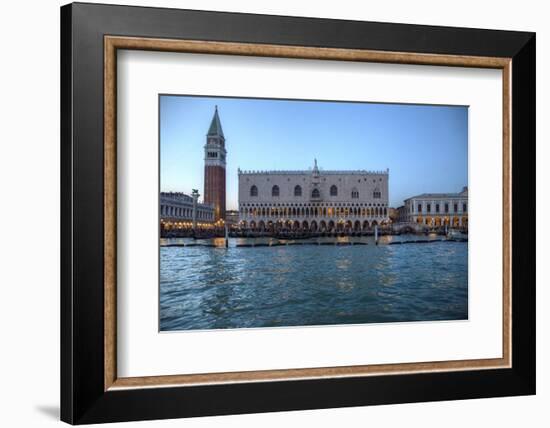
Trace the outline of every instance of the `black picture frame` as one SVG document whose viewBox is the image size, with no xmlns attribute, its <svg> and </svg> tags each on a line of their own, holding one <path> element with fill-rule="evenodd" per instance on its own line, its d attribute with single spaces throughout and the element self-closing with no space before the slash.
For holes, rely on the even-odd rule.
<svg viewBox="0 0 550 428">
<path fill-rule="evenodd" d="M 535 123 L 535 33 L 260 15 L 75 3 L 61 7 L 61 420 L 77 424 L 355 406 L 535 394 Z M 104 390 L 104 245 L 104 162 L 103 139 L 104 35 L 361 49 L 436 54 L 506 57 L 512 58 L 512 206 L 522 207 L 512 212 L 512 368 L 442 372 L 339 378 L 119 390 Z"/>
</svg>

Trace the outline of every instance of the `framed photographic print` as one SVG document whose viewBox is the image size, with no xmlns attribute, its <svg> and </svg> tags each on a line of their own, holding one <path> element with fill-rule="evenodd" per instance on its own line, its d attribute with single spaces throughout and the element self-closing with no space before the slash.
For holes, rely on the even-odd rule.
<svg viewBox="0 0 550 428">
<path fill-rule="evenodd" d="M 103 5 L 75 4 L 61 7 L 62 244 L 61 343 L 62 420 L 74 424 L 535 394 L 535 35 L 531 33 Z"/>
</svg>

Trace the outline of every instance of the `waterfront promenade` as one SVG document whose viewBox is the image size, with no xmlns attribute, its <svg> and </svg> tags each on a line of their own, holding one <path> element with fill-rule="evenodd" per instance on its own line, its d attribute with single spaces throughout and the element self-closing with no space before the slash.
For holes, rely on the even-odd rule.
<svg viewBox="0 0 550 428">
<path fill-rule="evenodd" d="M 322 237 L 344 237 L 375 236 L 375 228 L 359 230 L 351 229 L 314 231 L 308 230 L 275 229 L 267 230 L 247 229 L 232 227 L 227 230 L 227 236 L 234 238 L 264 238 L 268 237 L 282 239 L 306 239 Z M 412 223 L 403 223 L 392 226 L 380 227 L 376 232 L 379 236 L 411 234 L 423 235 L 434 234 L 445 236 L 451 230 L 467 235 L 468 231 L 467 227 L 451 229 L 445 226 L 429 228 L 425 226 Z M 211 228 L 198 228 L 194 230 L 192 228 L 172 229 L 161 229 L 161 238 L 206 238 L 226 237 L 225 227 L 213 227 Z"/>
</svg>

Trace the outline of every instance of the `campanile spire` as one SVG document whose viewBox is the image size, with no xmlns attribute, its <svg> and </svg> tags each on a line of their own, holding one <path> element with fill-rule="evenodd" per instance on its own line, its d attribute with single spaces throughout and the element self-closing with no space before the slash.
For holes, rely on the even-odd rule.
<svg viewBox="0 0 550 428">
<path fill-rule="evenodd" d="M 213 206 L 216 220 L 225 220 L 226 200 L 226 159 L 225 138 L 221 124 L 217 105 L 206 136 L 205 153 L 205 161 L 204 198 L 204 202 Z"/>
</svg>

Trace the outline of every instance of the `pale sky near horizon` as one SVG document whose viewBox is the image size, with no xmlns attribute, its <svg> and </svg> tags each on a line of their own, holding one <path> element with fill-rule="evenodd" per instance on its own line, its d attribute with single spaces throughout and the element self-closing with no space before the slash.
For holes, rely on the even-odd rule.
<svg viewBox="0 0 550 428">
<path fill-rule="evenodd" d="M 396 207 L 402 204 L 404 199 L 422 193 L 459 192 L 468 182 L 468 108 L 464 106 L 444 106 L 260 99 L 160 95 L 160 169 L 161 191 L 179 191 L 189 194 L 194 187 L 203 195 L 204 167 L 204 146 L 208 129 L 217 105 L 226 142 L 227 156 L 227 209 L 237 209 L 238 168 L 245 170 L 305 170 L 312 168 L 315 157 L 321 170 L 381 170 L 390 169 L 389 180 L 390 206 Z"/>
</svg>

